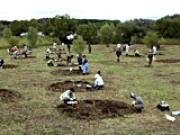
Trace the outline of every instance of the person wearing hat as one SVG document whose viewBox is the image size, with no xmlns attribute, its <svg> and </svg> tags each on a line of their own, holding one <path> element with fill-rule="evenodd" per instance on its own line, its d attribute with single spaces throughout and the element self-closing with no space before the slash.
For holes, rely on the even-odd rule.
<svg viewBox="0 0 180 135">
<path fill-rule="evenodd" d="M 95 80 L 94 85 L 95 89 L 98 90 L 102 89 L 104 86 L 104 82 L 102 78 L 100 70 L 99 70 L 95 76 Z"/>
<path fill-rule="evenodd" d="M 74 105 L 78 103 L 78 102 L 75 96 L 74 92 L 75 92 L 74 88 L 70 88 L 70 89 L 65 91 L 65 92 L 61 94 L 60 99 L 60 100 L 64 102 L 64 104 L 69 105 Z"/>
<path fill-rule="evenodd" d="M 117 62 L 120 62 L 120 55 L 122 54 L 121 45 L 122 44 L 117 44 L 116 50 Z"/>
<path fill-rule="evenodd" d="M 133 92 L 132 94 L 131 92 L 130 97 L 134 99 L 133 103 L 132 103 L 135 108 L 136 112 L 142 112 L 142 109 L 144 109 L 144 103 L 141 97 L 137 95 L 136 96 Z"/>
</svg>

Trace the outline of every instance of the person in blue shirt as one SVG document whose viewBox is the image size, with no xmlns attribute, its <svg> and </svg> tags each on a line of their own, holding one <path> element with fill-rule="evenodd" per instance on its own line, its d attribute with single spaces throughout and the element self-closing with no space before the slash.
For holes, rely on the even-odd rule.
<svg viewBox="0 0 180 135">
<path fill-rule="evenodd" d="M 83 59 L 82 66 L 83 75 L 85 75 L 89 74 L 89 69 L 88 58 L 87 60 L 86 55 L 83 55 Z"/>
</svg>

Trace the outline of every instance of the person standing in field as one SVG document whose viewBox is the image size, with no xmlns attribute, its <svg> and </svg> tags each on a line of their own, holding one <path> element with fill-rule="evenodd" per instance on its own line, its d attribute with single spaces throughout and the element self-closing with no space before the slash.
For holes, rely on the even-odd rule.
<svg viewBox="0 0 180 135">
<path fill-rule="evenodd" d="M 120 57 L 122 53 L 121 46 L 121 44 L 117 44 L 116 51 L 117 60 L 118 64 L 120 61 Z"/>
<path fill-rule="evenodd" d="M 153 56 L 153 51 L 151 50 L 148 54 L 147 56 L 148 66 L 151 66 L 152 65 L 154 54 Z"/>
<path fill-rule="evenodd" d="M 125 52 L 126 56 L 128 56 L 129 50 L 129 44 L 126 44 L 125 48 Z"/>
<path fill-rule="evenodd" d="M 88 44 L 88 51 L 90 55 L 92 50 L 92 49 L 90 44 Z"/>
</svg>

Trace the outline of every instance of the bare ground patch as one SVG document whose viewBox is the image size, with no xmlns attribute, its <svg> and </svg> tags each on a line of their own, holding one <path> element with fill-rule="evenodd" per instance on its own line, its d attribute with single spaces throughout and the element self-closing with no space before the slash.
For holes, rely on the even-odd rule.
<svg viewBox="0 0 180 135">
<path fill-rule="evenodd" d="M 19 98 L 21 97 L 20 93 L 16 92 L 6 89 L 0 89 L 0 101 L 14 101 Z"/>
<path fill-rule="evenodd" d="M 66 115 L 70 117 L 73 117 L 77 119 L 83 119 L 87 120 L 94 119 L 98 119 L 111 118 L 125 115 L 126 114 L 130 114 L 135 112 L 135 111 L 131 105 L 125 103 L 120 101 L 100 100 L 81 100 L 83 101 L 79 101 L 79 102 L 77 105 L 73 106 L 69 106 L 62 104 L 57 107 L 57 108 L 60 113 L 64 113 Z"/>
<path fill-rule="evenodd" d="M 48 89 L 53 91 L 56 92 L 65 92 L 63 91 L 67 90 L 71 88 L 74 88 L 76 92 L 77 91 L 80 91 L 93 90 L 93 89 L 87 86 L 91 85 L 92 85 L 92 84 L 88 82 L 78 81 L 63 81 L 65 82 L 60 82 L 54 83 L 49 86 L 48 85 Z"/>
<path fill-rule="evenodd" d="M 180 59 L 163 59 L 159 60 L 156 60 L 156 62 L 165 63 L 180 63 Z"/>
<path fill-rule="evenodd" d="M 82 75 L 82 71 L 77 69 L 73 69 L 71 72 L 69 69 L 66 69 L 62 70 L 56 70 L 51 72 L 51 74 L 56 75 L 66 75 L 64 76 L 71 75 Z"/>
<path fill-rule="evenodd" d="M 3 64 L 3 69 L 10 69 L 17 68 L 19 66 L 12 64 L 5 64 L 4 66 Z"/>
</svg>

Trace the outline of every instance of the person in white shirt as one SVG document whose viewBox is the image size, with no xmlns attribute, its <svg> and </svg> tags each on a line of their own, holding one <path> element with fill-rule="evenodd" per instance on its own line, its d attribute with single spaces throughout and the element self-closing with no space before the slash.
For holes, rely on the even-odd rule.
<svg viewBox="0 0 180 135">
<path fill-rule="evenodd" d="M 61 48 L 64 52 L 65 48 L 65 45 L 62 41 Z"/>
<path fill-rule="evenodd" d="M 157 53 L 157 47 L 155 46 L 154 45 L 152 49 L 153 55 L 156 55 Z"/>
<path fill-rule="evenodd" d="M 95 89 L 99 90 L 103 88 L 104 86 L 104 82 L 101 76 L 101 74 L 100 69 L 95 76 L 95 80 L 94 85 Z"/>
<path fill-rule="evenodd" d="M 56 48 L 57 44 L 54 40 L 52 47 L 53 51 L 56 51 Z"/>
<path fill-rule="evenodd" d="M 126 48 L 125 52 L 126 56 L 128 56 L 129 50 L 129 46 L 130 45 L 126 44 Z"/>
<path fill-rule="evenodd" d="M 70 88 L 70 90 L 68 90 L 61 94 L 60 99 L 60 100 L 64 102 L 64 104 L 69 105 L 73 105 L 78 103 L 78 102 L 76 98 L 74 93 L 73 92 L 75 91 L 74 88 Z"/>
</svg>

